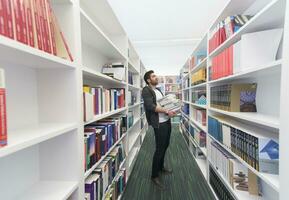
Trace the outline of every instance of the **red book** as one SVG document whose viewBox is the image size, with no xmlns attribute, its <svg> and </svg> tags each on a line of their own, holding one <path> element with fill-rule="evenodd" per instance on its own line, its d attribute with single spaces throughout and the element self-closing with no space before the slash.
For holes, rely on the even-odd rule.
<svg viewBox="0 0 289 200">
<path fill-rule="evenodd" d="M 37 1 L 38 3 L 38 9 L 40 24 L 41 37 L 42 37 L 43 50 L 46 52 L 48 51 L 47 40 L 45 30 L 44 10 L 43 9 L 43 0 L 39 0 Z"/>
<path fill-rule="evenodd" d="M 21 18 L 20 9 L 21 5 L 20 4 L 20 0 L 13 0 L 13 5 L 12 3 L 13 7 L 14 15 L 15 31 L 16 36 L 15 39 L 20 42 L 22 42 L 22 27 Z"/>
<path fill-rule="evenodd" d="M 4 36 L 7 36 L 7 31 L 8 27 L 6 27 L 7 16 L 6 13 L 5 9 L 6 9 L 5 1 L 0 0 L 0 34 Z"/>
<path fill-rule="evenodd" d="M 234 53 L 234 46 L 233 45 L 229 47 L 229 54 L 228 52 L 229 56 L 229 65 L 228 63 L 229 67 L 229 68 L 228 72 L 229 70 L 228 74 L 230 75 L 233 75 L 233 69 L 234 65 L 233 67 L 234 60 L 233 55 L 234 57 L 233 51 Z"/>
<path fill-rule="evenodd" d="M 20 0 L 21 4 L 20 9 L 21 20 L 22 26 L 22 41 L 24 44 L 28 44 L 28 32 L 26 12 L 26 1 L 28 0 Z"/>
<path fill-rule="evenodd" d="M 46 37 L 44 37 L 46 45 L 46 52 L 51 53 L 52 53 L 51 47 L 51 43 L 49 34 L 49 30 L 48 25 L 49 27 L 47 12 L 47 5 L 46 0 L 41 0 L 41 8 L 43 17 L 43 21 L 44 35 Z"/>
<path fill-rule="evenodd" d="M 53 22 L 52 13 L 53 13 L 50 0 L 46 0 L 45 2 L 46 2 L 47 15 L 48 21 L 48 27 L 49 33 L 48 37 L 50 37 L 51 51 L 54 55 L 57 55 L 55 35 L 55 28 L 53 24 Z"/>
<path fill-rule="evenodd" d="M 61 36 L 65 46 L 65 48 L 69 56 L 71 62 L 72 61 L 73 63 L 73 58 L 68 46 L 66 40 L 65 39 L 62 31 L 60 31 Z"/>
<path fill-rule="evenodd" d="M 5 88 L 0 88 L 0 147 L 6 146 L 7 144 L 7 123 L 6 106 L 6 93 Z"/>
<path fill-rule="evenodd" d="M 39 50 L 43 50 L 43 46 L 41 30 L 40 20 L 39 7 L 39 0 L 32 0 L 33 2 L 33 14 L 34 24 L 33 22 L 35 29 L 35 33 L 37 40 L 37 45 Z"/>
<path fill-rule="evenodd" d="M 35 43 L 34 32 L 33 24 L 32 11 L 31 2 L 30 0 L 26 0 L 25 8 L 26 10 L 26 19 L 27 23 L 28 39 L 28 43 L 30 46 L 35 47 Z"/>
</svg>

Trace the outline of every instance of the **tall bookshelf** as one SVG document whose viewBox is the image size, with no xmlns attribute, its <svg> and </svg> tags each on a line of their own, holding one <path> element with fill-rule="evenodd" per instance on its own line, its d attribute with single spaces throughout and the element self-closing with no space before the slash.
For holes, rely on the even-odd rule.
<svg viewBox="0 0 289 200">
<path fill-rule="evenodd" d="M 0 183 L 1 191 L 1 198 L 6 199 L 84 199 L 84 182 L 93 169 L 84 172 L 84 126 L 92 122 L 107 118 L 119 113 L 126 114 L 131 110 L 134 114 L 134 125 L 114 144 L 123 143 L 126 151 L 126 158 L 121 167 L 126 169 L 128 178 L 133 167 L 148 126 L 143 113 L 140 93 L 141 95 L 142 78 L 145 71 L 144 65 L 110 6 L 107 0 L 52 0 L 52 6 L 73 57 L 73 62 L 63 59 L 4 37 L 0 35 L 0 49 L 3 54 L 0 59 L 1 66 L 5 71 L 5 78 L 7 98 L 8 145 L 0 149 L 1 179 Z M 88 122 L 83 121 L 83 84 L 93 86 L 103 85 L 103 87 L 112 88 L 118 87 L 125 88 L 125 94 L 131 91 L 135 94 L 137 101 L 134 105 L 128 105 L 127 100 L 125 106 L 121 109 L 95 116 Z M 113 62 L 120 62 L 125 65 L 126 73 L 126 81 L 120 81 L 101 74 L 102 66 Z M 134 85 L 128 83 L 128 72 L 132 72 L 134 79 Z M 107 154 L 92 167 L 97 167 Z"/>
<path fill-rule="evenodd" d="M 180 129 L 190 151 L 193 155 L 200 170 L 210 186 L 217 199 L 223 199 L 218 196 L 218 189 L 214 189 L 209 177 L 218 177 L 218 184 L 225 188 L 232 198 L 240 200 L 247 199 L 286 199 L 288 196 L 288 191 L 282 186 L 286 185 L 285 178 L 288 181 L 288 163 L 288 152 L 287 135 L 285 131 L 288 129 L 288 106 L 284 103 L 288 101 L 288 71 L 286 65 L 288 62 L 288 46 L 286 42 L 288 39 L 288 2 L 284 0 L 270 0 L 266 1 L 258 0 L 250 0 L 242 1 L 230 0 L 209 29 L 202 38 L 180 71 L 182 82 L 182 99 L 184 108 L 181 121 Z M 210 79 L 213 62 L 214 57 L 225 51 L 229 47 L 242 40 L 244 35 L 273 29 L 283 29 L 282 39 L 279 45 L 275 60 L 262 64 L 246 64 L 249 66 L 241 66 L 242 70 L 228 76 Z M 208 126 L 211 117 L 217 118 L 219 123 L 246 133 L 250 133 L 256 137 L 265 137 L 278 141 L 280 148 L 278 146 L 280 152 L 278 162 L 279 173 L 267 173 L 258 171 L 248 163 L 248 161 L 226 144 L 215 137 Z M 211 103 L 211 91 L 212 87 L 237 83 L 257 83 L 256 104 L 257 108 L 257 112 L 233 112 L 225 111 L 220 108 L 213 107 Z M 257 178 L 262 196 L 250 194 L 246 191 L 237 190 L 235 182 L 233 185 L 223 172 L 220 165 L 217 161 L 212 159 L 220 159 L 222 158 L 212 154 L 216 150 L 212 150 L 212 144 L 217 146 L 218 152 L 223 151 L 227 152 L 242 170 L 252 173 Z M 250 14 L 254 16 L 238 30 L 215 49 L 209 52 L 210 40 L 213 34 L 214 29 L 219 22 L 228 16 L 237 14 Z M 202 69 L 206 70 L 206 75 L 204 80 L 200 82 L 196 82 L 196 76 L 192 76 Z M 192 136 L 192 130 L 204 133 L 206 139 L 200 143 L 199 137 Z M 195 110 L 200 110 L 204 112 L 205 122 L 196 119 Z M 193 95 L 197 93 L 206 96 L 205 101 L 198 102 Z M 225 130 L 221 129 L 222 135 Z M 191 59 L 195 59 L 193 63 Z"/>
</svg>

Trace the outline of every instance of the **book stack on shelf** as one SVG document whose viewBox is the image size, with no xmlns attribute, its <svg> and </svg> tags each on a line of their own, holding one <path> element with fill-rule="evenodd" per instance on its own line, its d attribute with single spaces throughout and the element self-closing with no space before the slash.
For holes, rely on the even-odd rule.
<svg viewBox="0 0 289 200">
<path fill-rule="evenodd" d="M 285 55 L 282 49 L 286 37 L 283 33 L 285 17 L 285 1 L 274 0 L 272 1 L 251 0 L 247 1 L 229 1 L 209 30 L 201 40 L 181 70 L 183 102 L 188 109 L 187 113 L 191 113 L 190 120 L 184 113 L 180 127 L 190 150 L 193 154 L 202 173 L 210 185 L 217 199 L 278 199 L 280 195 L 279 176 L 280 172 L 279 153 L 280 130 L 280 121 L 286 122 L 280 114 L 281 91 L 284 87 L 283 60 Z M 206 146 L 201 146 L 194 136 L 196 130 L 201 130 L 206 137 Z M 195 75 L 201 69 L 207 73 L 200 85 Z M 196 156 L 196 148 L 205 153 L 202 160 Z M 196 64 L 194 60 L 198 54 L 204 55 Z M 186 120 L 190 122 L 189 130 L 184 125 Z"/>
</svg>

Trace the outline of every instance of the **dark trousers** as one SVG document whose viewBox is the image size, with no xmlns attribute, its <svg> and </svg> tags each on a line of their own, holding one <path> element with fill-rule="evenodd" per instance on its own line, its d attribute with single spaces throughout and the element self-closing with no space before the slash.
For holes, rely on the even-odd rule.
<svg viewBox="0 0 289 200">
<path fill-rule="evenodd" d="M 170 120 L 166 121 L 168 122 L 160 123 L 159 128 L 154 128 L 155 140 L 156 147 L 155 152 L 153 158 L 152 170 L 152 174 L 151 177 L 153 178 L 158 177 L 159 173 L 164 167 L 164 162 L 165 154 L 170 142 L 171 130 L 171 122 Z"/>
</svg>

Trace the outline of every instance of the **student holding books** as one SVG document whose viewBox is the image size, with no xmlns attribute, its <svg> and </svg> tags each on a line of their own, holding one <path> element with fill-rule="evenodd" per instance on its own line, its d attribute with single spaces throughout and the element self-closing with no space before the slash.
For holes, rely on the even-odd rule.
<svg viewBox="0 0 289 200">
<path fill-rule="evenodd" d="M 158 85 L 158 77 L 154 73 L 154 71 L 150 70 L 144 74 L 144 79 L 147 85 L 143 88 L 142 93 L 142 97 L 144 101 L 144 105 L 147 119 L 149 125 L 150 125 L 154 128 L 155 140 L 156 147 L 153 158 L 151 179 L 155 185 L 159 188 L 163 190 L 165 189 L 164 185 L 160 182 L 159 175 L 162 174 L 171 174 L 172 170 L 164 167 L 164 160 L 166 151 L 169 145 L 171 132 L 171 124 L 170 117 L 176 116 L 176 112 L 165 109 L 156 102 L 164 97 L 162 93 L 156 86 Z"/>
</svg>

